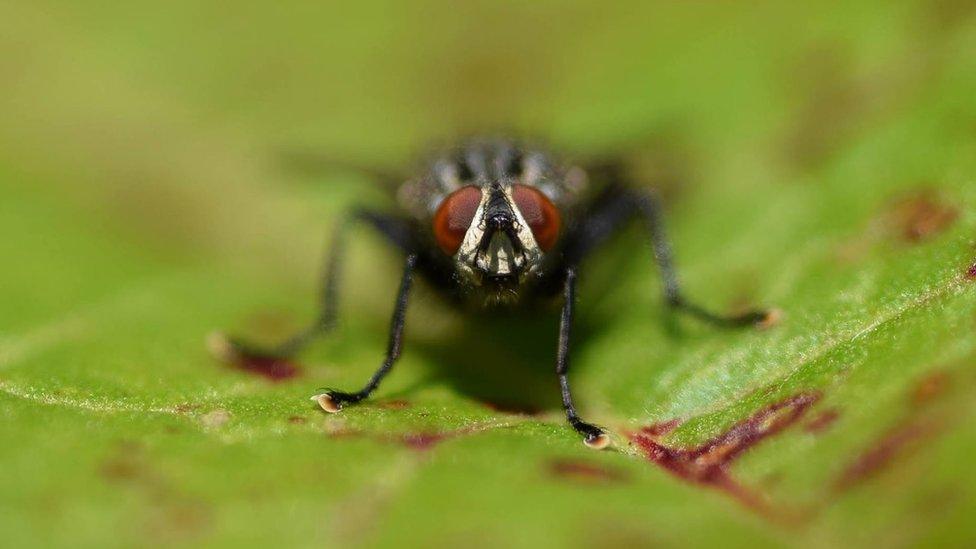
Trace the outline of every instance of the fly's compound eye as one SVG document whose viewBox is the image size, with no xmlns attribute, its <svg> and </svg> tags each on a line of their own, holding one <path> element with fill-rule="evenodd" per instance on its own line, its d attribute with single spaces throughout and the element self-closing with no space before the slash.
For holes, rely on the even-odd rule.
<svg viewBox="0 0 976 549">
<path fill-rule="evenodd" d="M 445 199 L 439 207 L 433 219 L 433 229 L 435 238 L 439 247 L 448 255 L 454 255 L 458 250 L 473 220 L 481 201 L 481 191 L 478 187 L 466 186 L 454 192 Z"/>
<path fill-rule="evenodd" d="M 532 232 L 536 241 L 542 250 L 548 251 L 555 245 L 559 235 L 561 220 L 559 212 L 555 205 L 540 191 L 533 187 L 525 185 L 514 185 L 512 195 L 515 203 Z"/>
</svg>

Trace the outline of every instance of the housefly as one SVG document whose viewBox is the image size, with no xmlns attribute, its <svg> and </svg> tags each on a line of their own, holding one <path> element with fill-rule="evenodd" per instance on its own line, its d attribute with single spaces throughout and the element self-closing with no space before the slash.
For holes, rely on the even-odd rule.
<svg viewBox="0 0 976 549">
<path fill-rule="evenodd" d="M 357 391 L 327 390 L 313 397 L 325 411 L 335 413 L 370 396 L 391 370 L 401 353 L 408 300 L 415 277 L 422 277 L 454 304 L 472 312 L 503 308 L 519 310 L 558 303 L 561 308 L 555 368 L 567 420 L 590 448 L 602 449 L 611 441 L 602 428 L 581 419 L 575 407 L 568 377 L 578 275 L 592 252 L 630 222 L 642 222 L 664 284 L 664 297 L 668 306 L 720 325 L 743 326 L 768 322 L 772 316 L 763 310 L 732 316 L 718 316 L 684 298 L 674 269 L 671 248 L 664 233 L 659 202 L 653 192 L 629 186 L 620 162 L 605 163 L 587 168 L 565 163 L 546 151 L 509 140 L 485 139 L 469 141 L 432 156 L 422 173 L 398 186 L 399 213 L 357 208 L 339 225 L 324 271 L 319 315 L 309 328 L 273 348 L 263 349 L 233 338 L 221 338 L 218 345 L 235 356 L 259 359 L 281 358 L 296 354 L 312 339 L 331 330 L 336 322 L 338 276 L 347 228 L 354 221 L 372 227 L 405 257 L 392 317 L 385 359 L 365 385 Z"/>
</svg>

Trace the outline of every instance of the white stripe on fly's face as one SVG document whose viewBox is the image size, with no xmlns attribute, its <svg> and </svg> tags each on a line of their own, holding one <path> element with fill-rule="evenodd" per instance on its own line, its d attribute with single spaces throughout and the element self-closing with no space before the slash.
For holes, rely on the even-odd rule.
<svg viewBox="0 0 976 549">
<path fill-rule="evenodd" d="M 487 227 L 484 218 L 484 213 L 488 200 L 489 194 L 482 189 L 482 196 L 471 225 L 468 229 L 458 251 L 455 256 L 455 263 L 463 273 L 472 281 L 480 281 L 473 269 L 475 263 L 480 242 Z"/>
<path fill-rule="evenodd" d="M 514 187 L 510 186 L 504 189 L 506 200 L 516 217 L 515 223 L 516 235 L 522 246 L 526 261 L 529 266 L 527 270 L 534 272 L 538 267 L 542 252 L 529 226 L 515 202 L 513 195 Z"/>
<path fill-rule="evenodd" d="M 483 189 L 480 203 L 474 217 L 474 221 L 468 229 L 459 249 L 454 258 L 457 268 L 472 282 L 479 286 L 482 281 L 479 271 L 499 275 L 511 274 L 518 269 L 523 269 L 521 273 L 523 279 L 529 275 L 536 273 L 541 263 L 542 252 L 531 230 L 514 201 L 513 194 L 513 187 L 509 186 L 503 188 L 505 200 L 515 217 L 515 235 L 522 249 L 522 254 L 516 254 L 512 243 L 506 242 L 509 238 L 503 233 L 494 234 L 485 254 L 481 254 L 479 248 L 487 229 L 485 211 L 491 194 Z"/>
</svg>

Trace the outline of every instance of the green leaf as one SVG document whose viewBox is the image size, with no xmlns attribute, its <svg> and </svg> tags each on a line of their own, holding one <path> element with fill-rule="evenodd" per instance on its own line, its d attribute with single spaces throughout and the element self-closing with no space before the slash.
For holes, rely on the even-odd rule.
<svg viewBox="0 0 976 549">
<path fill-rule="evenodd" d="M 961 545 L 974 537 L 973 435 L 976 279 L 976 22 L 958 2 L 848 3 L 843 6 L 727 5 L 630 6 L 543 2 L 519 5 L 363 3 L 347 13 L 333 7 L 274 10 L 139 3 L 5 6 L 1 14 L 0 148 L 0 531 L 9 545 L 566 546 L 655 545 Z M 310 172 L 280 161 L 283 153 L 312 150 L 383 168 L 403 167 L 421 145 L 461 131 L 501 126 L 541 135 L 582 158 L 628 150 L 640 181 L 663 188 L 683 282 L 694 300 L 722 312 L 759 304 L 783 310 L 781 322 L 767 330 L 720 330 L 664 310 L 650 253 L 635 229 L 601 251 L 583 273 L 572 379 L 583 415 L 614 432 L 611 451 L 588 451 L 562 418 L 553 368 L 557 330 L 553 313 L 506 321 L 471 318 L 448 309 L 424 286 L 412 300 L 403 358 L 373 400 L 328 416 L 307 399 L 321 387 L 358 388 L 380 363 L 401 257 L 368 231 L 355 231 L 345 272 L 340 328 L 301 357 L 296 375 L 277 382 L 211 358 L 204 340 L 218 328 L 273 342 L 313 317 L 320 250 L 341 211 L 357 203 L 392 204 L 383 190 L 354 174 Z"/>
</svg>

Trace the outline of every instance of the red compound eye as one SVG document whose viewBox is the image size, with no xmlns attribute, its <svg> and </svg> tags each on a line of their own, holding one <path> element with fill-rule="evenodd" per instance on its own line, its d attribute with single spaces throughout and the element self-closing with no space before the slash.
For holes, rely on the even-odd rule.
<svg viewBox="0 0 976 549">
<path fill-rule="evenodd" d="M 523 217 L 531 229 L 538 245 L 545 251 L 550 250 L 555 244 L 558 238 L 561 224 L 560 215 L 555 205 L 540 191 L 533 187 L 525 185 L 514 185 L 513 190 L 513 198 Z"/>
<path fill-rule="evenodd" d="M 454 255 L 458 250 L 473 220 L 481 200 L 481 191 L 478 187 L 468 186 L 456 191 L 447 197 L 439 207 L 433 219 L 433 229 L 435 238 L 440 248 L 448 255 Z"/>
</svg>

